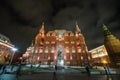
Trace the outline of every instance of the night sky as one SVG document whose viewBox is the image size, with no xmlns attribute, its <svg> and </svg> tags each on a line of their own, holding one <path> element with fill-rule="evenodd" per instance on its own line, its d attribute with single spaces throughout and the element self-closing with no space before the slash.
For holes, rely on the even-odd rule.
<svg viewBox="0 0 120 80">
<path fill-rule="evenodd" d="M 29 45 L 30 47 L 31 42 L 35 39 L 36 34 L 38 33 L 41 26 L 42 21 L 46 22 L 45 23 L 45 29 L 47 33 L 49 30 L 60 29 L 64 29 L 72 31 L 76 30 L 75 29 L 75 23 L 77 20 L 80 29 L 85 38 L 88 49 L 90 50 L 99 46 L 103 44 L 104 37 L 102 27 L 101 28 L 102 24 L 103 24 L 107 25 L 111 32 L 118 38 L 120 38 L 120 1 L 118 0 L 0 0 L 0 33 L 8 37 L 14 45 L 18 48 L 20 52 L 24 52 Z"/>
</svg>

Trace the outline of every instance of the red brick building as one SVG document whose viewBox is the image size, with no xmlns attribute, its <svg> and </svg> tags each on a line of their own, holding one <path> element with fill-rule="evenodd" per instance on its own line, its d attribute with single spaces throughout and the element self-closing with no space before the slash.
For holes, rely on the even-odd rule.
<svg viewBox="0 0 120 80">
<path fill-rule="evenodd" d="M 27 62 L 30 63 L 37 63 L 49 65 L 55 65 L 55 64 L 63 66 L 63 65 L 76 66 L 82 66 L 89 65 L 89 64 L 92 60 L 90 53 L 89 54 L 88 49 L 86 45 L 84 37 L 79 28 L 77 24 L 76 25 L 76 30 L 74 34 L 72 31 L 60 30 L 58 30 L 50 31 L 45 34 L 44 26 L 44 22 L 42 25 L 42 27 L 39 32 L 36 36 L 34 45 L 32 45 L 29 47 L 24 55 L 24 57 L 28 58 L 27 59 Z"/>
</svg>

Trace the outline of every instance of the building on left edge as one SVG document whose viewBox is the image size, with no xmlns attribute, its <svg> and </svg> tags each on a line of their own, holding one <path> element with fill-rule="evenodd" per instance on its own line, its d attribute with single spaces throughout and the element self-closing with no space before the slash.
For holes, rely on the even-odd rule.
<svg viewBox="0 0 120 80">
<path fill-rule="evenodd" d="M 14 46 L 11 42 L 9 38 L 1 34 L 0 35 L 0 64 L 8 64 L 13 53 L 14 53 L 12 49 L 14 48 Z"/>
</svg>

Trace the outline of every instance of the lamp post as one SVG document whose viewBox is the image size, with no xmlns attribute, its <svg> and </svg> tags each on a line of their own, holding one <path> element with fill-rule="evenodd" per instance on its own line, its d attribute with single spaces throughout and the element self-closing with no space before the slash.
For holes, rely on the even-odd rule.
<svg viewBox="0 0 120 80">
<path fill-rule="evenodd" d="M 104 67 L 106 75 L 109 74 L 110 74 L 108 65 L 106 64 L 109 63 L 105 60 L 103 60 Z"/>
<path fill-rule="evenodd" d="M 16 51 L 17 51 L 17 48 L 12 48 L 13 53 L 9 63 L 10 66 L 12 62 Z"/>
</svg>

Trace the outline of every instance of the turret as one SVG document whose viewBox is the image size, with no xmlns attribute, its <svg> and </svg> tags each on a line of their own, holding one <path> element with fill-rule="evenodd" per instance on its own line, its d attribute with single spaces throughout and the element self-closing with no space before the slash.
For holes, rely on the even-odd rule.
<svg viewBox="0 0 120 80">
<path fill-rule="evenodd" d="M 108 36 L 113 34 L 109 31 L 109 30 L 106 25 L 103 24 L 104 36 Z"/>
<path fill-rule="evenodd" d="M 35 41 L 35 45 L 36 43 L 37 45 L 41 43 L 40 42 L 44 40 L 44 36 L 45 32 L 44 27 L 44 22 L 42 22 L 42 26 L 40 30 L 39 31 L 39 32 L 36 37 Z"/>
<path fill-rule="evenodd" d="M 79 27 L 78 26 L 77 21 L 76 24 L 76 33 L 81 33 L 81 31 Z"/>
<path fill-rule="evenodd" d="M 103 25 L 104 37 L 104 44 L 107 50 L 110 61 L 111 65 L 115 66 L 120 63 L 120 43 L 119 39 L 115 38 L 117 37 L 115 36 L 108 30 L 107 26 Z"/>
<path fill-rule="evenodd" d="M 45 33 L 44 26 L 44 22 L 42 22 L 42 26 L 39 32 L 39 33 L 44 34 Z"/>
</svg>

